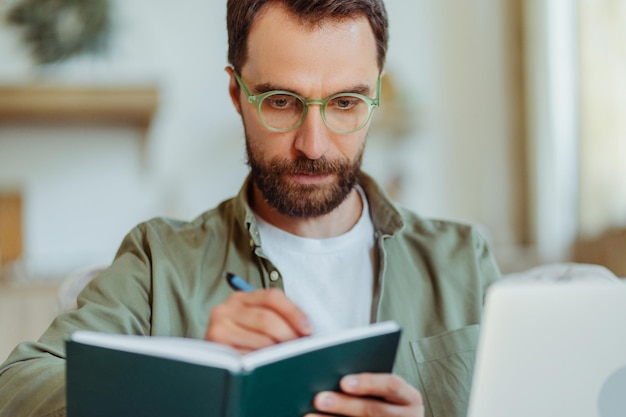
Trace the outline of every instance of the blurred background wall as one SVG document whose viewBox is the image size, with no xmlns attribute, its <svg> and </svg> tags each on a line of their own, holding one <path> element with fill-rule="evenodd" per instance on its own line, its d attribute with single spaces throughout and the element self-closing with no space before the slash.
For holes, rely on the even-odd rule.
<svg viewBox="0 0 626 417">
<path fill-rule="evenodd" d="M 581 36 L 578 1 L 509 0 L 386 0 L 392 30 L 383 105 L 373 125 L 364 167 L 373 174 L 400 203 L 426 216 L 476 223 L 490 240 L 503 272 L 517 271 L 545 262 L 575 260 L 580 227 Z M 158 92 L 158 105 L 147 130 L 118 123 L 88 123 L 77 118 L 67 123 L 41 118 L 15 120 L 0 114 L 0 195 L 20 195 L 20 254 L 4 261 L 5 280 L 56 281 L 84 266 L 109 263 L 124 235 L 137 223 L 157 215 L 190 219 L 237 192 L 247 172 L 240 122 L 227 93 L 225 7 L 223 0 L 133 1 L 110 0 L 111 25 L 106 49 L 100 53 L 80 54 L 53 64 L 37 65 L 19 27 L 0 18 L 0 86 L 116 89 L 153 88 Z M 20 0 L 0 0 L 0 16 L 4 16 Z M 615 225 L 610 222 L 586 234 L 587 241 Z M 623 14 L 624 1 L 601 0 Z M 617 187 L 625 185 L 607 173 Z"/>
</svg>

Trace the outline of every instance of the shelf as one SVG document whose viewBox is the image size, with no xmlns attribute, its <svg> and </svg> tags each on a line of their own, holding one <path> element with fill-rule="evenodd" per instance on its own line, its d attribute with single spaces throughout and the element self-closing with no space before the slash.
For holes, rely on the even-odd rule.
<svg viewBox="0 0 626 417">
<path fill-rule="evenodd" d="M 47 86 L 26 85 L 22 86 L 0 86 L 0 124 L 47 123 L 125 125 L 139 128 L 145 135 L 151 123 L 158 106 L 158 89 L 154 87 L 95 87 L 69 86 Z"/>
</svg>

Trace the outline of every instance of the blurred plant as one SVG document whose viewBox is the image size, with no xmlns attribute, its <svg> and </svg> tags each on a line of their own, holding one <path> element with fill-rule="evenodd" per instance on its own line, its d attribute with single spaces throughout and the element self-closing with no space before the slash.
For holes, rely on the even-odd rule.
<svg viewBox="0 0 626 417">
<path fill-rule="evenodd" d="M 101 52 L 105 48 L 110 26 L 110 9 L 108 0 L 20 0 L 10 9 L 7 16 L 8 21 L 24 28 L 24 40 L 30 45 L 34 57 L 41 65 L 61 61 L 73 55 L 83 52 Z"/>
</svg>

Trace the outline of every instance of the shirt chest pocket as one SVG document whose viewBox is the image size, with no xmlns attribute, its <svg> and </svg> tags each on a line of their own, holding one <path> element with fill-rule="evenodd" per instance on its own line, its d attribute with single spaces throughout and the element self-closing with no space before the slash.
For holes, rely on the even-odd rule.
<svg viewBox="0 0 626 417">
<path fill-rule="evenodd" d="M 479 325 L 473 325 L 431 337 L 418 340 L 410 343 L 413 354 L 416 361 L 426 407 L 427 415 L 434 417 L 465 417 L 467 410 L 476 350 L 479 332 Z"/>
</svg>

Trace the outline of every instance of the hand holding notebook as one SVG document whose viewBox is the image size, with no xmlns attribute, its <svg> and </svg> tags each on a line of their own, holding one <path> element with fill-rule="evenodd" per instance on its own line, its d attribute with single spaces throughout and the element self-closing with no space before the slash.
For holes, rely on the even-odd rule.
<svg viewBox="0 0 626 417">
<path fill-rule="evenodd" d="M 395 322 L 385 322 L 346 331 L 339 334 L 302 338 L 263 349 L 241 356 L 233 349 L 206 341 L 178 338 L 117 335 L 77 331 L 67 343 L 67 417 L 90 416 L 175 416 L 256 417 L 295 417 L 314 411 L 312 399 L 319 391 L 339 391 L 339 381 L 344 375 L 368 372 L 387 374 L 391 372 L 401 331 Z"/>
</svg>

